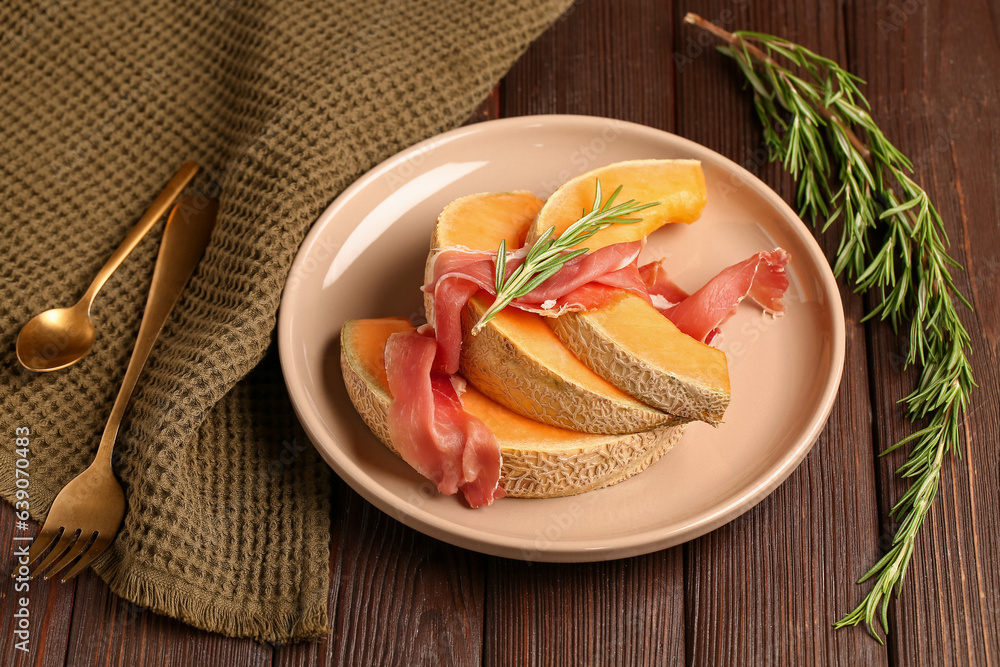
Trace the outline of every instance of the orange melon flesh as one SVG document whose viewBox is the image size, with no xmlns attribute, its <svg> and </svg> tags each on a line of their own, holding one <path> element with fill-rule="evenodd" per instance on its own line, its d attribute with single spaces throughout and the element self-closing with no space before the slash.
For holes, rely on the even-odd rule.
<svg viewBox="0 0 1000 667">
<path fill-rule="evenodd" d="M 716 424 L 721 422 L 731 397 L 727 361 L 722 351 L 704 344 L 678 330 L 673 324 L 643 299 L 627 293 L 607 306 L 592 311 L 566 314 L 549 322 L 555 333 L 584 363 L 630 394 L 661 410 L 686 418 Z"/>
<path fill-rule="evenodd" d="M 520 191 L 501 193 L 488 193 L 464 197 L 449 204 L 442 213 L 445 224 L 436 225 L 431 242 L 432 247 L 455 245 L 456 236 L 460 236 L 461 244 L 471 249 L 496 251 L 501 240 L 505 240 L 508 249 L 514 250 L 523 244 L 528 227 L 525 223 L 533 220 L 543 205 L 543 201 L 530 192 Z"/>
<path fill-rule="evenodd" d="M 674 446 L 686 425 L 681 423 L 633 434 L 619 435 L 597 435 L 580 433 L 540 423 L 510 411 L 470 387 L 461 398 L 466 410 L 480 419 L 493 431 L 499 442 L 503 459 L 502 484 L 509 495 L 516 497 L 551 497 L 575 494 L 616 483 L 644 469 Z M 387 424 L 388 408 L 392 400 L 384 367 L 384 346 L 390 334 L 413 331 L 413 326 L 401 317 L 350 321 L 343 326 L 341 337 L 341 367 L 351 400 L 366 423 L 377 437 L 394 451 Z"/>
<path fill-rule="evenodd" d="M 440 215 L 433 231 L 430 244 L 431 251 L 440 248 L 460 246 L 473 250 L 487 250 L 496 253 L 502 239 L 510 251 L 522 246 L 530 225 L 545 202 L 526 190 L 518 192 L 477 194 L 461 198 L 447 205 Z M 432 301 L 430 294 L 424 294 L 424 301 L 428 320 L 431 321 Z M 425 272 L 425 284 L 432 282 L 432 264 L 428 260 Z"/>
<path fill-rule="evenodd" d="M 611 225 L 577 246 L 593 250 L 617 243 L 641 240 L 663 225 L 669 223 L 691 223 L 699 218 L 707 200 L 707 191 L 703 172 L 699 160 L 637 160 L 619 163 L 597 169 L 572 179 L 558 189 L 545 204 L 527 236 L 527 242 L 531 243 L 549 228 L 554 227 L 554 238 L 594 207 L 597 178 L 601 183 L 603 203 L 607 200 L 618 186 L 623 188 L 613 203 L 618 204 L 633 200 L 641 204 L 660 202 L 656 206 L 631 214 L 629 218 L 640 218 L 641 222 Z"/>
<path fill-rule="evenodd" d="M 386 342 L 391 335 L 397 333 L 406 333 L 414 330 L 413 325 L 403 317 L 392 317 L 367 320 L 348 321 L 343 330 L 343 347 L 354 352 L 358 363 L 362 366 L 364 373 L 372 378 L 378 386 L 388 394 L 388 380 L 385 365 L 384 349 Z"/>
<path fill-rule="evenodd" d="M 505 309 L 474 337 L 469 333 L 492 302 L 492 296 L 481 290 L 463 311 L 464 339 L 460 370 L 470 383 L 493 400 L 520 414 L 554 426 L 593 433 L 611 434 L 641 431 L 670 423 L 674 418 L 637 400 L 584 365 L 557 337 L 540 316 L 511 308 Z M 504 238 L 511 249 L 522 238 L 542 205 L 542 201 L 529 192 L 468 196 L 449 205 L 439 217 L 432 241 L 432 250 L 437 247 L 460 246 L 475 250 L 495 251 Z"/>
<path fill-rule="evenodd" d="M 682 417 L 714 423 L 720 422 L 731 397 L 725 353 L 688 337 L 639 296 L 624 292 L 615 302 L 590 312 L 568 313 L 549 322 L 559 339 L 588 367 L 629 394 L 651 406 Z M 542 207 L 528 235 L 528 242 L 553 225 L 557 234 L 581 217 L 582 210 L 591 211 L 598 177 L 605 201 L 619 185 L 623 189 L 614 202 L 619 203 L 633 199 L 640 203 L 660 202 L 655 206 L 629 216 L 641 218 L 641 223 L 611 225 L 581 244 L 593 250 L 613 243 L 638 241 L 666 223 L 691 223 L 699 218 L 707 200 L 706 184 L 700 162 L 693 160 L 639 160 L 609 165 L 575 178 L 560 187 Z"/>
</svg>

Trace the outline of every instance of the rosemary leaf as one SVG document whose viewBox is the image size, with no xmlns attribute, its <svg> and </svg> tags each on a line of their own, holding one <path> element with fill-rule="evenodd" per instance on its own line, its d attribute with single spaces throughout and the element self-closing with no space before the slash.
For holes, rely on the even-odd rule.
<svg viewBox="0 0 1000 667">
<path fill-rule="evenodd" d="M 507 256 L 506 245 L 502 240 L 496 256 L 495 283 L 496 296 L 492 305 L 483 315 L 471 331 L 475 336 L 494 316 L 513 301 L 529 293 L 555 274 L 569 261 L 587 252 L 588 248 L 574 248 L 579 244 L 589 239 L 598 232 L 614 224 L 632 224 L 642 219 L 627 217 L 658 204 L 659 202 L 642 204 L 632 200 L 619 204 L 614 204 L 623 187 L 618 187 L 607 200 L 603 201 L 601 183 L 597 178 L 594 203 L 590 212 L 583 211 L 582 215 L 557 237 L 553 239 L 554 227 L 549 228 L 533 243 L 521 265 L 506 277 Z"/>
<path fill-rule="evenodd" d="M 778 37 L 755 32 L 728 32 L 691 13 L 684 20 L 724 41 L 718 51 L 735 60 L 754 93 L 754 104 L 771 160 L 779 161 L 798 180 L 797 201 L 801 215 L 816 222 L 825 218 L 824 233 L 838 219 L 843 228 L 833 269 L 851 278 L 857 291 L 871 293 L 877 301 L 864 319 L 879 318 L 895 328 L 908 322 L 910 347 L 905 364 L 921 367 L 917 388 L 902 400 L 910 421 L 927 420 L 923 426 L 885 450 L 885 454 L 908 446 L 908 459 L 896 472 L 911 483 L 890 514 L 899 520 L 891 547 L 859 581 L 875 580 L 872 588 L 856 608 L 834 624 L 838 628 L 864 623 L 880 643 L 876 622 L 888 633 L 888 606 L 893 593 L 899 594 L 921 529 L 937 494 L 945 455 L 960 455 L 960 429 L 974 384 L 971 367 L 969 336 L 955 309 L 954 300 L 972 308 L 956 287 L 949 269 L 962 267 L 947 253 L 948 240 L 941 217 L 925 191 L 911 179 L 912 163 L 884 135 L 869 114 L 870 105 L 857 86 L 863 81 L 830 60 Z"/>
</svg>

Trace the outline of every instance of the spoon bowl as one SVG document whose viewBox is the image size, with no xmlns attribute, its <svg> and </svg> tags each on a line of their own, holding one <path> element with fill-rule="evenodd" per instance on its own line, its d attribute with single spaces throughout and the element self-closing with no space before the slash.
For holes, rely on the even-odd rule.
<svg viewBox="0 0 1000 667">
<path fill-rule="evenodd" d="M 89 316 L 89 304 L 81 301 L 71 307 L 51 309 L 36 315 L 21 329 L 16 342 L 16 355 L 21 364 L 29 370 L 40 372 L 59 370 L 71 365 L 89 353 L 94 343 L 96 335 L 94 327 Z"/>
<path fill-rule="evenodd" d="M 198 164 L 188 161 L 180 168 L 154 202 L 101 269 L 82 298 L 74 306 L 47 310 L 33 317 L 20 331 L 16 343 L 16 355 L 20 363 L 29 370 L 39 372 L 60 370 L 74 364 L 88 354 L 93 346 L 96 335 L 90 316 L 90 309 L 97 294 L 112 274 L 173 203 L 199 170 Z"/>
<path fill-rule="evenodd" d="M 125 512 L 126 500 L 123 490 L 112 469 L 112 454 L 125 413 L 143 367 L 170 313 L 208 245 L 218 209 L 218 201 L 202 197 L 181 200 L 168 218 L 154 269 L 146 305 L 134 346 L 118 395 L 113 405 L 93 463 L 58 492 L 23 564 L 32 569 L 31 578 L 45 571 L 47 579 L 71 567 L 62 578 L 63 582 L 75 577 L 109 546 L 118 532 Z"/>
</svg>

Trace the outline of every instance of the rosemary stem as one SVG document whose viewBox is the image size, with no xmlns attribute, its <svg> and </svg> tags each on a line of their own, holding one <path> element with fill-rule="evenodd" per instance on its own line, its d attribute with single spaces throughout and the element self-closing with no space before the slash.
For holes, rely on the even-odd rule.
<svg viewBox="0 0 1000 667">
<path fill-rule="evenodd" d="M 706 31 L 727 43 L 734 48 L 744 50 L 760 65 L 778 66 L 778 63 L 762 50 L 753 44 L 747 42 L 736 35 L 692 12 L 688 12 L 684 18 L 684 22 Z M 871 150 L 857 135 L 852 129 L 844 124 L 840 117 L 823 104 L 811 101 L 812 108 L 826 120 L 838 126 L 866 163 L 873 167 Z M 913 226 L 917 224 L 916 216 L 912 210 L 907 210 L 906 215 Z M 787 83 L 787 77 L 783 72 L 778 73 Z"/>
<path fill-rule="evenodd" d="M 775 66 L 779 64 L 756 46 L 747 42 L 736 35 L 716 25 L 696 14 L 689 12 L 684 16 L 684 22 L 706 31 L 729 44 L 734 48 L 746 51 L 758 64 Z M 812 102 L 813 109 L 828 121 L 836 124 L 867 162 L 871 163 L 871 152 L 867 145 L 825 105 Z M 787 76 L 783 73 L 779 74 L 787 83 Z"/>
<path fill-rule="evenodd" d="M 977 386 L 972 374 L 970 338 L 955 309 L 954 298 L 971 309 L 969 301 L 957 290 L 950 270 L 962 268 L 947 252 L 948 239 L 943 220 L 926 192 L 909 176 L 913 163 L 886 138 L 870 115 L 868 102 L 855 84 L 864 82 L 831 60 L 777 36 L 753 32 L 729 32 L 691 13 L 684 20 L 726 43 L 719 50 L 736 61 L 755 93 L 754 103 L 771 160 L 781 162 L 798 182 L 798 203 L 803 217 L 826 218 L 823 232 L 838 218 L 844 223 L 834 266 L 835 274 L 847 273 L 856 290 L 876 297 L 864 320 L 877 317 L 897 327 L 908 324 L 910 349 L 904 364 L 922 367 L 916 388 L 902 399 L 909 421 L 926 420 L 926 424 L 884 450 L 884 455 L 906 446 L 907 461 L 895 471 L 909 487 L 888 513 L 900 519 L 890 548 L 858 582 L 873 581 L 873 586 L 854 610 L 835 623 L 835 628 L 865 623 L 872 635 L 882 643 L 876 624 L 889 631 L 888 609 L 892 595 L 899 595 L 922 528 L 941 484 L 943 457 L 960 454 L 960 430 L 964 424 L 971 390 Z M 772 58 L 772 54 L 790 62 L 788 66 Z M 868 146 L 855 133 L 855 127 L 867 140 Z"/>
</svg>

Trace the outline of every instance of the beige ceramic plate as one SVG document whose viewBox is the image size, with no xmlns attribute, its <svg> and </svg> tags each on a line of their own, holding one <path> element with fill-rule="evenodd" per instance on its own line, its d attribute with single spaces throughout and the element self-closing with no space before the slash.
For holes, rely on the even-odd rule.
<svg viewBox="0 0 1000 667">
<path fill-rule="evenodd" d="M 722 525 L 752 507 L 784 480 L 808 452 L 826 422 L 840 381 L 844 357 L 845 331 L 841 299 L 828 264 L 808 229 L 773 191 L 735 163 L 695 143 L 649 127 L 594 117 L 540 116 L 505 119 L 461 128 L 416 145 L 380 165 L 347 189 L 321 216 L 300 249 L 280 305 L 279 353 L 291 399 L 311 440 L 336 472 L 370 502 L 405 524 L 444 541 L 486 553 L 529 560 L 592 561 L 637 555 L 682 543 Z M 444 497 L 375 439 L 353 409 L 340 376 L 338 334 L 346 319 L 416 314 L 421 304 L 419 287 L 433 222 L 445 204 L 470 193 L 529 189 L 544 198 L 570 177 L 605 164 L 638 158 L 697 158 L 703 163 L 708 185 L 708 205 L 699 223 L 660 230 L 649 240 L 647 256 L 666 255 L 680 285 L 692 290 L 721 269 L 757 251 L 782 246 L 792 254 L 787 315 L 772 321 L 748 304 L 725 324 L 723 349 L 728 353 L 733 397 L 722 427 L 693 424 L 675 449 L 643 473 L 619 485 L 573 497 L 540 500 L 505 499 L 486 509 L 470 510 L 456 497 Z"/>
</svg>

